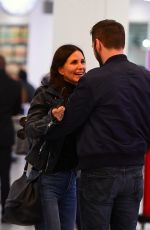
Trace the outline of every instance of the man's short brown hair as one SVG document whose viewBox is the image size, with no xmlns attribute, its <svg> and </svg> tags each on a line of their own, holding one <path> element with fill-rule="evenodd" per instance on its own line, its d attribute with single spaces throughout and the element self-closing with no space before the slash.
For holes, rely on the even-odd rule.
<svg viewBox="0 0 150 230">
<path fill-rule="evenodd" d="M 93 42 L 94 42 L 96 38 L 100 40 L 106 48 L 113 48 L 117 49 L 124 48 L 125 44 L 125 33 L 123 25 L 118 22 L 114 20 L 109 20 L 108 19 L 100 21 L 93 26 L 90 32 L 91 33 Z"/>
</svg>

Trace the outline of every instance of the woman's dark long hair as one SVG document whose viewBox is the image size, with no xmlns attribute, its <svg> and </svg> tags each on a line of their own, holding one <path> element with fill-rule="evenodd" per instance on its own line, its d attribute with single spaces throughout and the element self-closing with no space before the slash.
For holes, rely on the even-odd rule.
<svg viewBox="0 0 150 230">
<path fill-rule="evenodd" d="M 59 90 L 63 87 L 65 83 L 63 78 L 61 74 L 58 72 L 59 68 L 63 66 L 69 57 L 73 53 L 76 51 L 80 51 L 83 55 L 84 59 L 85 57 L 83 51 L 78 47 L 74 45 L 70 44 L 65 44 L 67 45 L 63 45 L 57 49 L 53 57 L 52 63 L 50 69 L 50 84 L 52 84 L 53 85 L 55 89 Z"/>
</svg>

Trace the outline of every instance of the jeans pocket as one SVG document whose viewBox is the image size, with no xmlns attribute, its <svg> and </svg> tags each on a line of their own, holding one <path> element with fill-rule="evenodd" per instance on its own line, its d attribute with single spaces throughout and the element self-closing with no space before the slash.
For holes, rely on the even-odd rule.
<svg viewBox="0 0 150 230">
<path fill-rule="evenodd" d="M 113 176 L 100 176 L 96 175 L 96 176 L 87 175 L 83 175 L 80 179 L 79 188 L 80 192 L 81 192 L 85 199 L 95 203 L 107 203 L 110 201 L 110 197 L 112 193 L 113 187 L 115 181 L 115 177 Z"/>
</svg>

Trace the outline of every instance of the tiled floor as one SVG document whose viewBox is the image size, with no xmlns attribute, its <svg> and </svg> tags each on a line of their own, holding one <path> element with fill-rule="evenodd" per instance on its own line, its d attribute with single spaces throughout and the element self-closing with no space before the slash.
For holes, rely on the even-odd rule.
<svg viewBox="0 0 150 230">
<path fill-rule="evenodd" d="M 21 176 L 21 175 L 23 171 L 25 160 L 24 162 L 24 157 L 20 156 L 22 157 L 18 156 L 20 157 L 17 157 L 17 161 L 13 163 L 12 162 L 11 173 L 11 182 L 12 182 L 20 176 Z M 20 226 L 5 224 L 1 224 L 0 222 L 0 230 L 34 230 L 34 227 L 33 226 L 29 227 Z M 150 230 L 150 224 L 145 224 L 144 229 L 145 230 Z M 138 223 L 137 228 L 137 230 L 142 230 L 140 225 Z M 90 229 L 93 230 L 95 229 Z"/>
</svg>

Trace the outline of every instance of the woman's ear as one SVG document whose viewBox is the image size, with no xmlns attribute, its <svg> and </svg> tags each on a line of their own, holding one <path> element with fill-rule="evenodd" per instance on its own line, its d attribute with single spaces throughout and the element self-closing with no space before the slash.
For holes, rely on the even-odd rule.
<svg viewBox="0 0 150 230">
<path fill-rule="evenodd" d="M 59 67 L 58 72 L 60 73 L 58 74 L 64 75 L 63 67 Z"/>
</svg>

